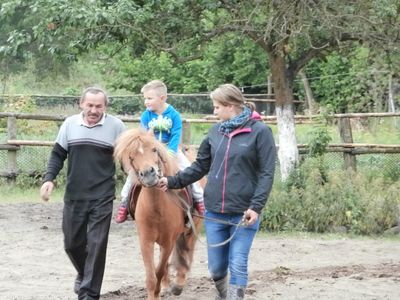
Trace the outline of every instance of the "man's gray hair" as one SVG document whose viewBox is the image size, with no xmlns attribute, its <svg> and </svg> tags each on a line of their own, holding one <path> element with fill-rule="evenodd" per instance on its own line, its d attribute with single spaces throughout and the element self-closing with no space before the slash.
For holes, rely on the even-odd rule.
<svg viewBox="0 0 400 300">
<path fill-rule="evenodd" d="M 105 103 L 106 107 L 107 105 L 108 107 L 109 101 L 107 94 L 104 89 L 97 87 L 87 87 L 83 92 L 81 97 L 80 102 L 83 102 L 85 99 L 87 94 L 89 93 L 94 94 L 98 94 L 100 93 L 104 95 Z"/>
</svg>

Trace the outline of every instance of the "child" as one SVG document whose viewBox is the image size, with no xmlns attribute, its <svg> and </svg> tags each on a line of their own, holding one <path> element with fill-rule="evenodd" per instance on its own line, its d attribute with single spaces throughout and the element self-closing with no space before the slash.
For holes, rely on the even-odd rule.
<svg viewBox="0 0 400 300">
<path fill-rule="evenodd" d="M 142 87 L 141 92 L 144 96 L 146 109 L 141 116 L 141 126 L 147 130 L 152 130 L 156 138 L 167 145 L 169 151 L 177 157 L 179 169 L 184 169 L 188 166 L 190 166 L 190 162 L 179 148 L 182 132 L 182 121 L 179 113 L 170 105 L 166 103 L 167 97 L 167 87 L 161 80 L 153 80 Z M 129 193 L 133 184 L 133 177 L 130 172 L 121 192 L 121 202 L 116 217 L 116 223 L 122 223 L 127 219 L 128 211 L 128 201 Z M 203 190 L 197 182 L 192 185 L 194 202 L 194 206 L 200 214 L 204 215 Z"/>
</svg>

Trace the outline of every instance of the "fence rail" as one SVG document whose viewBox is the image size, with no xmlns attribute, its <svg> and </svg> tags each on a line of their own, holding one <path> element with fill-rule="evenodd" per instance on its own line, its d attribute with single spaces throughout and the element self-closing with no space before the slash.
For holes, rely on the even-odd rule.
<svg viewBox="0 0 400 300">
<path fill-rule="evenodd" d="M 400 154 L 400 145 L 353 143 L 351 131 L 350 118 L 365 118 L 376 117 L 380 118 L 387 117 L 395 117 L 400 116 L 400 113 L 352 113 L 350 114 L 337 114 L 330 116 L 339 120 L 338 124 L 341 137 L 343 143 L 329 144 L 326 150 L 329 153 L 342 153 L 344 161 L 345 167 L 356 169 L 356 155 L 367 154 Z M 0 118 L 7 118 L 7 140 L 0 144 L 0 150 L 7 151 L 7 165 L 6 170 L 0 170 L 0 176 L 4 176 L 10 178 L 14 178 L 19 174 L 17 160 L 19 151 L 26 147 L 51 147 L 55 142 L 49 141 L 29 140 L 17 139 L 17 119 L 51 121 L 62 121 L 68 116 L 64 115 L 30 114 L 28 113 L 16 113 L 0 112 Z M 214 123 L 218 120 L 212 116 L 207 116 L 207 117 L 196 119 L 183 119 L 183 144 L 189 144 L 191 135 L 191 124 L 199 124 Z M 321 117 L 318 115 L 307 116 L 301 115 L 295 115 L 294 119 L 296 123 L 316 122 Z M 140 119 L 137 117 L 117 116 L 123 121 L 129 123 L 139 123 Z M 298 144 L 299 154 L 308 154 L 308 146 L 305 144 Z M 263 116 L 263 120 L 270 124 L 276 123 L 276 116 Z"/>
</svg>

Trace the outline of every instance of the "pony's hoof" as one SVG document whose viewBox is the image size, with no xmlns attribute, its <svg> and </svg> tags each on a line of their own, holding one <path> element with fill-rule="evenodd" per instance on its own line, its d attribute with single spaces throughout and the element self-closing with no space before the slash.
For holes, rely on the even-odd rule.
<svg viewBox="0 0 400 300">
<path fill-rule="evenodd" d="M 174 285 L 171 289 L 171 293 L 176 296 L 178 296 L 182 293 L 183 289 L 183 287 L 182 286 Z"/>
</svg>

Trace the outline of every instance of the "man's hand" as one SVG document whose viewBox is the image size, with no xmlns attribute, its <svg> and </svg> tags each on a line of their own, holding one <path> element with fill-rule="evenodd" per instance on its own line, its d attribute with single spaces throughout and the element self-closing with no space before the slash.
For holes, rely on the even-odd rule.
<svg viewBox="0 0 400 300">
<path fill-rule="evenodd" d="M 166 191 L 168 190 L 168 181 L 166 177 L 163 177 L 159 179 L 157 187 L 158 188 L 165 192 Z"/>
<path fill-rule="evenodd" d="M 43 183 L 42 187 L 41 185 L 40 194 L 41 198 L 45 201 L 48 201 L 50 196 L 52 192 L 54 187 L 54 183 L 50 181 L 46 181 L 48 182 Z"/>
</svg>

